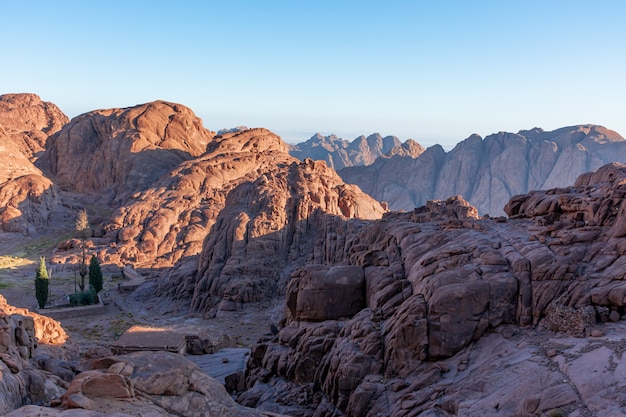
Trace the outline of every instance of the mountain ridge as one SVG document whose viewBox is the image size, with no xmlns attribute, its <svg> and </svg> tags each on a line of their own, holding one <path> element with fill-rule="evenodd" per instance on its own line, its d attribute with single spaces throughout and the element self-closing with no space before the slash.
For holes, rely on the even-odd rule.
<svg viewBox="0 0 626 417">
<path fill-rule="evenodd" d="M 546 132 L 537 128 L 517 133 L 500 132 L 483 138 L 478 135 L 472 135 L 447 152 L 438 145 L 432 146 L 415 158 L 394 157 L 377 159 L 372 165 L 344 168 L 338 172 L 346 182 L 357 184 L 366 192 L 381 201 L 387 202 L 392 210 L 410 210 L 425 204 L 429 200 L 447 198 L 454 195 L 461 195 L 477 207 L 481 214 L 504 215 L 503 207 L 512 196 L 525 193 L 534 189 L 545 189 L 566 186 L 574 182 L 579 175 L 594 170 L 607 163 L 626 161 L 626 141 L 616 132 L 598 125 L 577 125 Z"/>
</svg>

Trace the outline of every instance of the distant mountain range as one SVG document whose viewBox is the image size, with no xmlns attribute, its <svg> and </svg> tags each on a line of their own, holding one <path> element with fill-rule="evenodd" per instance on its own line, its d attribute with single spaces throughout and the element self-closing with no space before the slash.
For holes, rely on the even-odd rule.
<svg viewBox="0 0 626 417">
<path fill-rule="evenodd" d="M 395 136 L 382 137 L 378 132 L 367 137 L 361 135 L 350 142 L 335 135 L 323 136 L 318 132 L 305 142 L 292 146 L 289 153 L 296 158 L 303 160 L 307 158 L 325 161 L 329 167 L 338 170 L 353 166 L 370 165 L 378 158 L 393 151 L 396 153 L 400 152 L 405 155 L 417 156 L 426 149 L 413 141 L 408 141 L 404 144 Z"/>
<path fill-rule="evenodd" d="M 331 136 L 316 135 L 307 141 L 294 147 L 290 154 L 299 158 L 322 159 L 335 166 L 344 181 L 355 184 L 378 200 L 387 202 L 391 210 L 409 210 L 424 205 L 428 200 L 443 199 L 460 194 L 477 208 L 481 214 L 502 215 L 504 206 L 512 196 L 538 189 L 570 186 L 580 174 L 594 170 L 609 162 L 626 162 L 626 140 L 616 132 L 598 125 L 578 125 L 547 132 L 539 128 L 512 133 L 500 132 L 483 138 L 473 134 L 447 153 L 439 144 L 425 149 L 411 140 L 401 144 L 393 135 L 383 138 L 377 133 L 366 138 L 362 136 L 350 142 Z"/>
</svg>

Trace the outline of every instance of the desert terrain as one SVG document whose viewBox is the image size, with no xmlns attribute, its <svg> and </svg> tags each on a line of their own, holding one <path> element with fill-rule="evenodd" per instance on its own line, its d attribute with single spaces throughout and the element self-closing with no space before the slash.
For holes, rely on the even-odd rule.
<svg viewBox="0 0 626 417">
<path fill-rule="evenodd" d="M 624 138 L 601 126 L 581 125 L 545 132 L 538 130 L 469 138 L 449 153 L 374 135 L 349 144 L 320 136 L 296 149 L 302 154 L 319 142 L 332 151 L 315 160 L 298 154 L 269 129 L 240 128 L 219 132 L 208 130 L 189 107 L 161 100 L 132 107 L 94 110 L 69 120 L 57 107 L 32 94 L 0 95 L 0 293 L 0 393 L 0 412 L 10 416 L 203 416 L 208 415 L 371 416 L 626 416 L 624 315 L 626 304 L 626 164 L 605 160 L 626 145 Z M 332 157 L 354 173 L 360 162 L 372 188 L 425 197 L 407 184 L 451 194 L 406 210 L 392 211 L 389 207 L 409 200 L 378 201 L 340 175 L 323 160 Z M 57 319 L 50 318 L 75 290 L 84 243 L 87 259 L 97 256 L 103 272 L 102 306 L 70 308 Z M 46 308 L 37 310 L 34 281 L 40 257 L 46 257 L 50 294 Z M 502 213 L 486 214 L 466 199 L 489 183 L 500 185 L 485 207 L 501 207 Z M 81 209 L 89 215 L 88 233 L 80 238 L 75 222 Z M 540 154 L 541 169 L 526 164 Z M 528 188 L 535 184 L 554 184 L 542 191 Z M 406 182 L 387 183 L 393 177 Z"/>
</svg>

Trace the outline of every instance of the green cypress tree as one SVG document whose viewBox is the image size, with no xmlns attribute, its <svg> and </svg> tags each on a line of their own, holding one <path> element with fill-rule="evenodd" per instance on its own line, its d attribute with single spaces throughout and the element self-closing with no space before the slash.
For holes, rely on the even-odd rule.
<svg viewBox="0 0 626 417">
<path fill-rule="evenodd" d="M 103 286 L 103 277 L 100 265 L 98 260 L 95 255 L 90 259 L 89 272 L 89 285 L 94 288 L 96 294 L 102 290 Z"/>
<path fill-rule="evenodd" d="M 40 261 L 38 269 L 36 274 L 35 283 L 36 297 L 38 302 L 39 308 L 44 308 L 48 298 L 49 284 L 49 280 L 48 273 L 46 267 L 45 261 L 45 257 L 40 257 Z"/>
</svg>

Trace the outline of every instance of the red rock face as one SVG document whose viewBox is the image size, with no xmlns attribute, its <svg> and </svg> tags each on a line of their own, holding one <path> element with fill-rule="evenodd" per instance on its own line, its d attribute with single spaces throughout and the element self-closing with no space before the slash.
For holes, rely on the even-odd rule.
<svg viewBox="0 0 626 417">
<path fill-rule="evenodd" d="M 29 158 L 33 158 L 37 154 L 45 149 L 47 138 L 61 129 L 70 119 L 53 103 L 43 101 L 36 94 L 5 94 L 0 96 L 0 124 L 17 145 L 21 152 Z"/>
<path fill-rule="evenodd" d="M 203 128 L 201 122 L 188 107 L 177 104 L 158 101 L 125 109 L 100 110 L 84 114 L 75 118 L 50 139 L 44 158 L 44 166 L 54 174 L 62 188 L 83 193 L 98 193 L 104 202 L 115 200 L 119 205 L 132 194 L 146 189 L 162 176 L 183 162 L 203 154 L 214 134 Z"/>
<path fill-rule="evenodd" d="M 19 143 L 15 143 L 15 138 L 10 136 L 0 127 L 0 159 L 2 163 L 0 167 L 0 230 L 4 232 L 12 232 L 35 235 L 38 229 L 50 223 L 51 219 L 64 210 L 59 195 L 59 190 L 52 183 L 29 159 L 27 151 L 25 154 Z"/>
<path fill-rule="evenodd" d="M 342 229 L 344 239 L 328 239 L 328 234 L 317 239 L 312 253 L 334 253 L 325 268 L 340 265 L 363 268 L 366 307 L 348 319 L 315 322 L 332 308 L 326 304 L 331 300 L 311 298 L 311 290 L 330 290 L 337 284 L 313 285 L 315 274 L 305 268 L 294 274 L 287 291 L 288 314 L 285 324 L 275 339 L 262 345 L 265 354 L 251 362 L 250 381 L 270 382 L 266 390 L 285 378 L 299 385 L 310 384 L 318 387 L 332 405 L 312 402 L 317 410 L 338 410 L 349 415 L 377 415 L 370 410 L 385 410 L 386 415 L 401 415 L 409 409 L 431 409 L 434 385 L 457 380 L 453 377 L 446 378 L 450 358 L 508 325 L 525 326 L 526 330 L 539 326 L 581 337 L 603 334 L 595 330 L 596 320 L 619 320 L 626 306 L 625 264 L 622 255 L 626 249 L 625 217 L 626 165 L 612 163 L 591 174 L 582 175 L 573 187 L 536 192 L 512 198 L 506 208 L 512 219 L 480 219 L 475 209 L 459 198 L 436 202 L 407 213 L 392 212 L 379 221 L 363 223 L 358 228 Z M 563 396 L 541 405 L 542 395 L 529 394 L 528 402 L 503 404 L 504 415 L 514 415 L 532 404 L 544 410 L 582 401 L 593 393 L 576 394 L 568 389 Z M 459 397 L 442 394 L 449 410 L 459 409 Z M 620 394 L 607 399 L 606 407 L 613 407 L 626 397 Z M 352 284 L 355 294 L 363 290 L 363 284 L 356 279 Z M 241 398 L 244 403 L 253 397 L 245 393 Z M 556 386 L 559 375 L 549 376 Z M 590 403 L 589 408 L 598 411 L 598 405 Z M 468 366 L 462 362 L 458 369 L 463 370 Z M 250 393 L 263 389 L 259 384 Z M 527 390 L 534 383 L 525 381 Z M 282 384 L 281 391 L 291 389 Z"/>
</svg>

